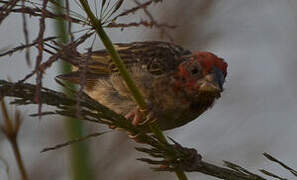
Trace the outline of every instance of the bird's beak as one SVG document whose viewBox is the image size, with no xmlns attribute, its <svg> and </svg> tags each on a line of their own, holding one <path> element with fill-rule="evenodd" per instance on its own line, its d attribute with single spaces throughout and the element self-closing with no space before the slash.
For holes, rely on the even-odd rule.
<svg viewBox="0 0 297 180">
<path fill-rule="evenodd" d="M 221 70 L 216 68 L 212 70 L 212 72 L 204 77 L 200 82 L 200 86 L 199 91 L 210 92 L 217 93 L 221 93 L 223 90 L 224 76 Z"/>
</svg>

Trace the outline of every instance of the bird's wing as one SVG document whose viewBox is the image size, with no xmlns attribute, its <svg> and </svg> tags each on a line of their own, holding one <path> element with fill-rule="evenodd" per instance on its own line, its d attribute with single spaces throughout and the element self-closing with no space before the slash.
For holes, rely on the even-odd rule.
<svg viewBox="0 0 297 180">
<path fill-rule="evenodd" d="M 128 68 L 136 65 L 141 67 L 145 69 L 154 75 L 159 75 L 167 72 L 174 71 L 181 62 L 184 61 L 184 57 L 191 55 L 191 52 L 186 50 L 179 46 L 175 45 L 171 43 L 155 41 L 151 41 L 147 42 L 136 42 L 128 44 L 116 44 L 119 53 L 123 61 Z M 116 68 L 113 69 L 116 70 Z M 116 71 L 111 71 L 114 72 Z"/>
<path fill-rule="evenodd" d="M 179 46 L 171 43 L 155 41 L 146 41 L 144 42 L 123 43 L 115 44 L 115 47 L 124 63 L 128 69 L 134 66 L 140 67 L 148 71 L 153 75 L 159 75 L 176 70 L 177 66 L 183 61 L 187 58 L 193 54 L 190 51 L 186 50 Z M 71 60 L 70 63 L 75 66 L 74 70 L 75 72 L 71 74 L 61 75 L 57 77 L 70 81 L 74 83 L 78 83 L 79 74 L 82 72 L 82 67 L 85 67 L 85 78 L 91 82 L 95 79 L 105 78 L 118 71 L 109 54 L 106 50 L 98 50 L 100 51 L 95 51 L 90 54 L 86 53 L 81 55 L 82 59 L 83 57 L 87 60 L 83 64 L 79 62 L 81 58 L 76 58 Z"/>
<path fill-rule="evenodd" d="M 179 63 L 183 61 L 185 56 L 190 56 L 191 52 L 183 49 L 182 47 L 175 45 L 171 43 L 154 41 L 147 42 L 137 42 L 129 43 L 115 44 L 115 47 L 124 63 L 128 69 L 133 66 L 137 65 L 147 69 L 153 74 L 161 74 L 170 71 L 175 70 Z M 112 73 L 117 72 L 117 69 L 107 51 L 105 50 L 93 51 L 91 55 L 91 60 L 88 66 L 88 71 L 101 74 Z"/>
</svg>

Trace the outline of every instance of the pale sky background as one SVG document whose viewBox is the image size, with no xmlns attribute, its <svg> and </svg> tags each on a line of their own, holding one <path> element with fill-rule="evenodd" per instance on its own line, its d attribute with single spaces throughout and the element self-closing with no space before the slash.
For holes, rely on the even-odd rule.
<svg viewBox="0 0 297 180">
<path fill-rule="evenodd" d="M 297 146 L 297 73 L 296 69 L 297 65 L 297 0 L 231 0 L 213 1 L 208 0 L 190 1 L 166 0 L 160 5 L 154 5 L 152 9 L 157 20 L 169 20 L 169 23 L 179 25 L 177 29 L 169 31 L 176 38 L 175 42 L 191 50 L 204 50 L 213 52 L 227 61 L 229 65 L 227 80 L 222 97 L 213 108 L 205 113 L 196 120 L 180 128 L 165 133 L 185 146 L 196 148 L 202 155 L 204 160 L 221 165 L 223 160 L 234 162 L 254 172 L 258 169 L 263 168 L 270 170 L 289 179 L 294 179 L 289 172 L 266 160 L 261 154 L 267 152 L 280 159 L 288 165 L 297 169 L 297 158 L 296 154 Z M 42 148 L 67 140 L 63 127 L 63 120 L 59 117 L 47 117 L 41 120 L 27 116 L 38 109 L 34 106 L 21 108 L 25 117 L 19 140 L 27 169 L 32 179 L 68 179 L 69 168 L 67 167 L 68 159 L 67 153 L 70 148 L 65 148 L 52 152 L 40 154 Z M 175 179 L 174 174 L 164 173 L 152 173 L 146 164 L 135 160 L 143 155 L 134 151 L 135 143 L 128 141 L 124 133 L 110 133 L 96 139 L 88 141 L 92 149 L 94 170 L 99 169 L 100 174 L 97 179 Z M 0 58 L 0 79 L 5 79 L 9 76 L 14 82 L 20 79 L 30 72 L 25 63 L 24 53 L 16 53 L 10 57 Z M 19 45 L 23 40 L 21 17 L 11 16 L 0 27 L 0 49 Z M 132 28 L 124 31 L 114 30 L 108 33 L 114 42 L 124 42 L 154 40 L 161 40 L 156 29 Z M 8 162 L 11 179 L 18 179 L 19 175 L 9 144 L 1 133 L 0 135 L 0 157 Z M 56 65 L 47 70 L 44 83 L 48 87 L 58 89 L 53 79 L 57 74 Z M 33 18 L 29 27 L 31 40 L 35 38 L 39 28 L 37 19 Z M 195 173 L 188 173 L 189 179 L 214 180 L 215 178 Z M 4 164 L 0 163 L 0 179 L 8 179 L 1 175 L 5 168 Z M 89 132 L 99 131 L 91 124 L 85 129 Z M 106 156 L 117 159 L 117 162 L 111 159 L 107 160 Z M 49 22 L 47 25 L 50 29 L 54 26 Z M 123 8 L 131 5 L 129 0 Z M 101 43 L 97 40 L 98 47 L 102 47 Z M 134 20 L 140 20 L 136 14 Z M 53 32 L 48 30 L 49 36 Z M 207 6 L 203 6 L 208 1 Z"/>
</svg>

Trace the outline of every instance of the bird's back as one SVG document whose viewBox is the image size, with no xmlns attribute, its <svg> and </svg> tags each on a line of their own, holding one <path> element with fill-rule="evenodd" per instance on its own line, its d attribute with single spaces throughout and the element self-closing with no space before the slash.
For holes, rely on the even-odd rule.
<svg viewBox="0 0 297 180">
<path fill-rule="evenodd" d="M 134 66 L 140 66 L 147 69 L 151 73 L 155 75 L 159 75 L 167 72 L 175 70 L 180 63 L 188 57 L 192 55 L 190 51 L 186 50 L 179 46 L 171 43 L 166 42 L 152 41 L 148 41 L 144 42 L 120 43 L 114 45 L 124 63 L 128 68 Z M 100 70 L 104 72 L 113 73 L 117 72 L 117 69 L 109 55 L 106 50 L 100 50 L 92 52 L 91 59 L 93 65 L 89 66 L 89 70 L 96 73 Z"/>
</svg>

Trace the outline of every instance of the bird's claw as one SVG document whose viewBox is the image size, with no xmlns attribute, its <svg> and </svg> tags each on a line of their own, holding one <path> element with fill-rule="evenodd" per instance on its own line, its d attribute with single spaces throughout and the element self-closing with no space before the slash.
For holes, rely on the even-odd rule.
<svg viewBox="0 0 297 180">
<path fill-rule="evenodd" d="M 144 110 L 138 107 L 136 107 L 125 116 L 128 120 L 131 120 L 132 125 L 137 126 L 145 126 L 154 122 L 158 119 L 156 119 L 156 114 L 153 107 L 151 103 L 147 103 L 147 108 Z M 141 141 L 139 137 L 139 134 L 128 134 L 129 137 L 139 143 L 141 143 Z"/>
<path fill-rule="evenodd" d="M 138 107 L 136 107 L 124 117 L 128 118 L 127 119 L 131 120 L 132 125 L 137 126 L 141 126 L 145 125 L 149 123 L 152 123 L 156 121 L 156 118 L 153 106 L 152 107 L 151 103 L 147 103 L 147 109 L 144 110 Z"/>
</svg>

